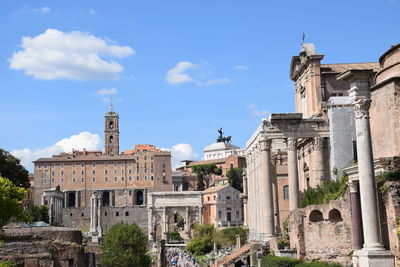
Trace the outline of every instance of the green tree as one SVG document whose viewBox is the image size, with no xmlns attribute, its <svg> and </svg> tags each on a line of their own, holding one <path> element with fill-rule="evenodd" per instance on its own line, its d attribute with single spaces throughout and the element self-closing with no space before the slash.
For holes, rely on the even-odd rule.
<svg viewBox="0 0 400 267">
<path fill-rule="evenodd" d="M 203 255 L 210 252 L 213 248 L 213 241 L 216 231 L 213 225 L 209 224 L 205 224 L 203 225 L 197 224 L 194 229 L 194 236 L 189 242 L 186 246 L 186 249 L 191 252 L 196 254 L 197 255 Z"/>
<path fill-rule="evenodd" d="M 228 181 L 229 185 L 238 190 L 241 192 L 243 192 L 243 169 L 241 168 L 231 168 L 227 173 Z"/>
<path fill-rule="evenodd" d="M 13 182 L 16 186 L 27 188 L 30 186 L 28 175 L 29 174 L 27 170 L 20 164 L 20 160 L 15 157 L 10 153 L 6 150 L 0 149 L 0 176 L 8 179 Z"/>
<path fill-rule="evenodd" d="M 41 206 L 31 206 L 25 211 L 23 213 L 21 217 L 21 219 L 25 221 L 26 222 L 33 222 L 42 221 L 48 223 L 49 223 L 49 214 L 47 206 L 43 206 L 45 205 Z"/>
<path fill-rule="evenodd" d="M 195 165 L 192 167 L 192 171 L 196 173 L 198 177 L 197 191 L 202 191 L 207 187 L 208 189 L 209 185 L 209 181 L 210 175 L 214 174 L 217 175 L 221 175 L 222 173 L 222 169 L 218 167 L 214 164 L 205 164 L 201 165 Z"/>
<path fill-rule="evenodd" d="M 214 242 L 221 246 L 235 246 L 236 244 L 236 235 L 240 235 L 241 243 L 242 245 L 246 243 L 248 232 L 244 228 L 240 227 L 229 227 L 231 228 L 226 228 L 216 232 L 215 236 L 214 237 Z"/>
<path fill-rule="evenodd" d="M 25 197 L 26 191 L 25 189 L 17 186 L 13 184 L 10 180 L 6 178 L 0 177 L 0 228 L 6 224 L 13 217 L 17 217 L 21 214 L 22 210 L 21 205 L 21 200 Z"/>
<path fill-rule="evenodd" d="M 132 266 L 141 267 L 148 267 L 151 261 L 149 256 L 146 255 L 147 249 L 147 236 L 136 224 L 130 225 L 122 222 L 113 226 L 105 237 L 104 241 L 101 245 L 101 254 L 100 258 L 101 266 L 107 267 L 111 266 L 122 267 L 128 267 Z"/>
</svg>

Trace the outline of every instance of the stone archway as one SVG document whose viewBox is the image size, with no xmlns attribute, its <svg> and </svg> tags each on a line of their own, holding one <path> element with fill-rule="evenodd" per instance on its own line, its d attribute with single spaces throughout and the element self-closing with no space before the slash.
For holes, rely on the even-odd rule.
<svg viewBox="0 0 400 267">
<path fill-rule="evenodd" d="M 155 225 L 161 225 L 162 231 L 162 239 L 167 240 L 168 234 L 171 230 L 178 230 L 185 243 L 190 239 L 190 227 L 195 221 L 202 222 L 202 214 L 203 210 L 202 197 L 202 192 L 194 191 L 177 191 L 173 192 L 156 192 L 148 194 L 148 201 L 149 205 L 147 206 L 149 222 L 148 230 L 149 234 L 149 240 L 156 241 L 155 234 Z"/>
</svg>

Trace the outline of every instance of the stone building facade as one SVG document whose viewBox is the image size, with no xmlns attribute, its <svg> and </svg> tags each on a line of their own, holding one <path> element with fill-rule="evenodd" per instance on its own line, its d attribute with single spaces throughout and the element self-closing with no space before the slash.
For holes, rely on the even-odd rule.
<svg viewBox="0 0 400 267">
<path fill-rule="evenodd" d="M 73 151 L 69 153 L 62 153 L 49 158 L 40 158 L 34 162 L 34 201 L 36 205 L 44 204 L 49 206 L 56 205 L 63 212 L 62 219 L 59 223 L 68 226 L 84 229 L 90 229 L 91 208 L 93 204 L 93 193 L 97 194 L 97 207 L 101 208 L 101 224 L 106 230 L 111 225 L 121 220 L 136 222 L 140 225 L 146 226 L 147 217 L 146 212 L 141 212 L 147 203 L 147 193 L 158 191 L 172 191 L 172 181 L 171 156 L 170 152 L 160 150 L 152 145 L 137 145 L 131 150 L 119 153 L 119 118 L 116 112 L 111 110 L 105 114 L 105 152 L 97 151 Z M 49 192 L 58 186 L 63 197 L 60 203 L 50 203 Z"/>
</svg>

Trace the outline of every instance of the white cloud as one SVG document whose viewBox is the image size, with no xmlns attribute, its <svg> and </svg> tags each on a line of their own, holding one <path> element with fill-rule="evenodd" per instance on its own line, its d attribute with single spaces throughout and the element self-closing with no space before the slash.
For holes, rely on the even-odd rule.
<svg viewBox="0 0 400 267">
<path fill-rule="evenodd" d="M 210 71 L 204 69 L 211 64 L 205 61 L 200 61 L 201 65 L 192 63 L 188 61 L 182 61 L 177 63 L 176 66 L 169 70 L 168 70 L 165 78 L 166 82 L 172 85 L 176 85 L 193 82 L 199 86 L 209 86 L 231 82 L 230 79 L 226 78 L 209 79 Z M 197 73 L 195 72 L 190 76 L 187 72 L 189 70 L 198 70 Z"/>
<path fill-rule="evenodd" d="M 97 13 L 94 9 L 90 8 L 88 12 L 90 15 L 96 15 Z"/>
<path fill-rule="evenodd" d="M 238 71 L 243 71 L 248 70 L 248 67 L 243 65 L 237 65 L 233 68 Z"/>
<path fill-rule="evenodd" d="M 15 52 L 9 60 L 11 69 L 24 70 L 26 74 L 38 79 L 45 80 L 65 79 L 80 80 L 103 79 L 116 79 L 119 73 L 123 71 L 123 66 L 116 62 L 111 60 L 104 60 L 103 56 L 120 58 L 132 55 L 136 52 L 130 46 L 120 46 L 112 44 L 106 40 L 84 32 L 77 31 L 67 32 L 63 32 L 56 29 L 48 29 L 43 33 L 33 37 L 23 37 L 21 46 L 22 50 Z"/>
<path fill-rule="evenodd" d="M 181 61 L 173 68 L 167 71 L 167 75 L 166 75 L 165 79 L 169 84 L 174 85 L 191 82 L 195 81 L 192 77 L 185 73 L 184 72 L 190 69 L 195 69 L 198 67 L 197 65 L 187 61 Z"/>
<path fill-rule="evenodd" d="M 35 13 L 44 14 L 45 14 L 49 13 L 51 10 L 50 8 L 46 7 L 43 7 L 39 8 L 35 8 L 31 10 Z"/>
<path fill-rule="evenodd" d="M 27 148 L 16 150 L 12 150 L 11 154 L 20 159 L 22 164 L 30 171 L 33 172 L 33 165 L 32 161 L 42 157 L 50 157 L 55 154 L 63 152 L 70 152 L 74 149 L 78 149 L 80 150 L 84 149 L 91 150 L 98 150 L 101 140 L 99 135 L 88 132 L 83 132 L 60 140 L 53 145 L 48 147 L 42 148 L 31 149 Z"/>
<path fill-rule="evenodd" d="M 113 95 L 118 93 L 118 90 L 115 88 L 104 88 L 99 90 L 95 93 L 98 95 Z"/>
<path fill-rule="evenodd" d="M 193 147 L 189 144 L 181 143 L 176 145 L 169 149 L 163 149 L 170 151 L 172 156 L 171 163 L 172 168 L 175 169 L 183 165 L 182 160 L 194 160 L 198 159 L 198 154 L 194 152 Z"/>
<path fill-rule="evenodd" d="M 230 79 L 226 78 L 223 78 L 219 79 L 212 79 L 207 81 L 203 83 L 200 84 L 203 86 L 210 86 L 218 84 L 222 84 L 231 82 Z"/>
<path fill-rule="evenodd" d="M 261 110 L 256 108 L 258 107 L 254 104 L 250 104 L 246 106 L 248 107 L 247 108 L 251 111 L 251 115 L 255 117 L 262 116 L 264 116 L 268 114 L 270 112 L 267 110 Z"/>
</svg>

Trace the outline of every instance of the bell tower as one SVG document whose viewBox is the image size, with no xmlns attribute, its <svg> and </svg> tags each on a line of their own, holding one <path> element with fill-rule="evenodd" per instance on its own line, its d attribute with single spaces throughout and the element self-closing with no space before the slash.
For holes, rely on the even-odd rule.
<svg viewBox="0 0 400 267">
<path fill-rule="evenodd" d="M 119 153 L 119 117 L 117 113 L 113 110 L 113 107 L 111 103 L 110 109 L 105 115 L 105 152 L 106 155 L 118 155 Z"/>
</svg>

